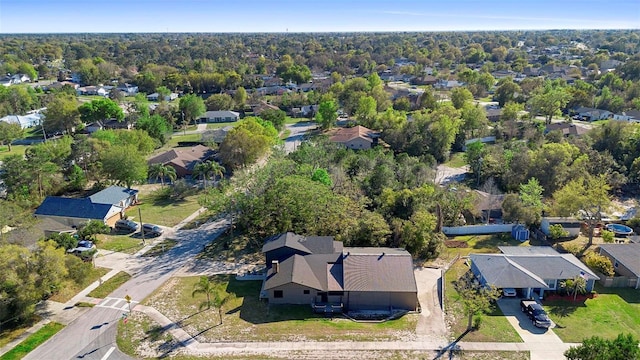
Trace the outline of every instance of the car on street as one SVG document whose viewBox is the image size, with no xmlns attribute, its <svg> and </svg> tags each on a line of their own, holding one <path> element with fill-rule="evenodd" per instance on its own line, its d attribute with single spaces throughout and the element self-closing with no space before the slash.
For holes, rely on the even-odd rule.
<svg viewBox="0 0 640 360">
<path fill-rule="evenodd" d="M 150 224 L 143 224 L 142 229 L 143 234 L 146 236 L 150 236 L 154 237 L 162 235 L 163 231 L 164 230 L 160 227 L 156 225 Z"/>
<path fill-rule="evenodd" d="M 529 318 L 532 322 L 534 326 L 541 328 L 547 328 L 551 327 L 552 323 L 548 316 L 546 312 L 541 305 L 534 300 L 521 300 L 520 304 L 522 312 L 526 313 Z"/>
<path fill-rule="evenodd" d="M 139 226 L 137 223 L 131 220 L 125 219 L 121 219 L 116 221 L 114 228 L 117 231 L 129 232 L 134 232 L 138 230 Z"/>
</svg>

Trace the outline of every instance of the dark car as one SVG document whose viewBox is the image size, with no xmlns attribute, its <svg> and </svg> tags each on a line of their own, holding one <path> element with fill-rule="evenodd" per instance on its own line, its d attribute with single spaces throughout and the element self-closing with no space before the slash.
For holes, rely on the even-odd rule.
<svg viewBox="0 0 640 360">
<path fill-rule="evenodd" d="M 151 236 L 153 237 L 162 235 L 163 231 L 163 229 L 156 225 L 150 224 L 143 224 L 142 228 L 142 232 L 143 232 L 145 236 Z"/>
<path fill-rule="evenodd" d="M 521 300 L 520 305 L 523 312 L 527 314 L 529 318 L 532 322 L 534 326 L 541 328 L 549 328 L 552 324 L 552 323 L 542 306 L 533 300 Z"/>
<path fill-rule="evenodd" d="M 116 231 L 121 231 L 132 232 L 137 231 L 139 226 L 136 222 L 126 219 L 119 219 L 121 220 L 117 220 L 114 227 Z"/>
</svg>

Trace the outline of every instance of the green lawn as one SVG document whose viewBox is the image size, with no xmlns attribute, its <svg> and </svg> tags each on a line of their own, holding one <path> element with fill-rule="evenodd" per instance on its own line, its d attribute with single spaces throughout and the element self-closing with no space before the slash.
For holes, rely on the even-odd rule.
<svg viewBox="0 0 640 360">
<path fill-rule="evenodd" d="M 459 152 L 457 153 L 453 153 L 450 160 L 443 165 L 454 168 L 459 168 L 464 166 L 467 165 L 465 158 L 465 153 L 463 152 Z"/>
<path fill-rule="evenodd" d="M 298 339 L 302 336 L 306 339 L 319 341 L 342 340 L 349 341 L 402 340 L 405 332 L 414 333 L 418 315 L 407 315 L 397 320 L 380 323 L 358 323 L 341 318 L 327 318 L 313 313 L 308 305 L 293 306 L 289 305 L 270 305 L 258 299 L 261 281 L 238 281 L 229 275 L 211 276 L 211 281 L 219 286 L 219 294 L 225 298 L 230 292 L 236 295 L 222 310 L 223 321 L 220 325 L 218 310 L 214 308 L 200 310 L 199 305 L 207 298 L 203 293 L 192 297 L 193 286 L 199 281 L 199 277 L 172 278 L 142 303 L 154 307 L 174 321 L 179 321 L 184 330 L 193 335 L 198 334 L 197 339 L 202 342 L 239 341 L 282 341 Z"/>
<path fill-rule="evenodd" d="M 95 268 L 92 268 L 89 274 L 81 283 L 77 283 L 72 280 L 65 280 L 60 287 L 59 291 L 51 297 L 50 296 L 49 300 L 65 303 L 89 285 L 100 278 L 102 276 L 109 272 L 109 269 L 99 267 Z M 74 255 L 66 255 L 69 256 L 76 256 Z"/>
<path fill-rule="evenodd" d="M 123 284 L 131 278 L 131 275 L 125 272 L 121 271 L 111 278 L 106 281 L 88 294 L 89 297 L 100 298 L 104 298 Z"/>
<path fill-rule="evenodd" d="M 552 320 L 559 326 L 553 330 L 564 342 L 580 342 L 585 338 L 597 335 L 606 339 L 614 339 L 619 333 L 632 333 L 636 338 L 640 338 L 640 290 L 628 288 L 606 288 L 596 285 L 597 296 L 582 302 L 575 302 L 567 300 L 544 301 L 544 305 Z"/>
<path fill-rule="evenodd" d="M 42 327 L 42 328 L 28 337 L 14 348 L 0 357 L 0 360 L 14 360 L 21 359 L 58 332 L 65 327 L 63 325 L 55 322 L 51 322 Z"/>
<path fill-rule="evenodd" d="M 0 145 L 0 161 L 7 157 L 11 155 L 17 154 L 20 155 L 24 155 L 25 151 L 28 146 L 29 145 L 12 145 L 11 150 L 11 152 L 8 151 L 8 146 L 2 145 Z"/>
<path fill-rule="evenodd" d="M 182 133 L 174 133 L 168 140 L 166 144 L 162 148 L 161 150 L 164 151 L 177 146 L 179 142 L 198 142 L 202 140 L 202 134 L 197 133 L 193 134 L 182 135 Z"/>
<path fill-rule="evenodd" d="M 4 324 L 0 330 L 0 348 L 5 346 L 5 345 L 21 336 L 32 326 L 36 323 L 42 319 L 39 316 L 34 314 L 28 319 L 23 321 L 18 324 Z"/>
<path fill-rule="evenodd" d="M 232 122 L 228 122 L 212 123 L 207 123 L 207 130 L 213 130 L 226 127 L 228 126 L 232 126 L 234 127 L 239 123 L 236 121 Z"/>
<path fill-rule="evenodd" d="M 469 332 L 461 341 L 480 342 L 522 342 L 522 340 L 513 327 L 507 320 L 497 305 L 493 305 L 490 313 L 482 316 L 482 323 L 479 329 Z M 446 272 L 445 279 L 445 309 L 448 317 L 454 320 L 451 329 L 451 337 L 457 337 L 465 332 L 467 326 L 468 318 L 460 301 L 460 297 L 454 288 L 453 283 L 470 269 L 461 258 Z"/>
<path fill-rule="evenodd" d="M 474 235 L 458 236 L 449 238 L 445 245 L 452 243 L 462 242 L 466 244 L 461 247 L 456 247 L 452 244 L 445 247 L 440 257 L 451 259 L 457 255 L 466 256 L 472 253 L 500 253 L 498 246 L 526 246 L 527 244 L 514 239 L 508 234 L 497 234 L 495 235 Z"/>
<path fill-rule="evenodd" d="M 161 195 L 161 192 L 155 192 L 147 195 L 141 195 L 139 198 L 139 204 L 128 209 L 126 213 L 127 216 L 135 218 L 137 222 L 139 216 L 138 207 L 140 210 L 143 222 L 148 223 L 156 224 L 164 226 L 173 227 L 202 207 L 198 203 L 198 195 L 191 195 L 182 200 L 176 200 L 167 198 Z"/>
<path fill-rule="evenodd" d="M 119 235 L 110 234 L 108 235 L 101 234 L 97 235 L 98 241 L 97 245 L 99 248 L 111 251 L 121 252 L 129 254 L 133 254 L 143 248 L 142 240 L 138 237 L 132 237 L 131 234 Z"/>
</svg>

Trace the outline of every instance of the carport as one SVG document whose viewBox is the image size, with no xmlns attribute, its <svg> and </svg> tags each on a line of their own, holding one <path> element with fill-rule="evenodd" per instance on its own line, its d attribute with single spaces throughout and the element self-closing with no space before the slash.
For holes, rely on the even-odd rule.
<svg viewBox="0 0 640 360">
<path fill-rule="evenodd" d="M 497 256 L 492 256 L 493 254 L 471 254 L 471 270 L 482 285 L 492 285 L 499 289 L 508 288 L 513 288 L 517 290 L 520 295 L 526 298 L 531 298 L 534 294 L 534 289 L 544 290 L 549 288 L 546 282 L 542 279 L 508 258 L 499 254 L 495 254 Z"/>
</svg>

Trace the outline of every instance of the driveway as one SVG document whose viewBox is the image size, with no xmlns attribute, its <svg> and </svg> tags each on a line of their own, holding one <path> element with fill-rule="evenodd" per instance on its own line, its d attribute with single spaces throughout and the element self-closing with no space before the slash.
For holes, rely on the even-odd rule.
<svg viewBox="0 0 640 360">
<path fill-rule="evenodd" d="M 447 343 L 447 330 L 445 325 L 444 316 L 439 298 L 442 289 L 441 284 L 441 269 L 437 269 L 420 267 L 416 267 L 414 270 L 418 293 L 418 299 L 421 307 L 421 311 L 416 328 L 416 334 L 419 339 L 427 339 L 430 341 L 438 341 L 442 343 Z"/>
<path fill-rule="evenodd" d="M 534 344 L 536 349 L 531 351 L 531 360 L 542 360 L 565 359 L 563 353 L 569 347 L 550 329 L 538 328 L 534 326 L 526 314 L 521 311 L 519 303 L 520 299 L 509 299 L 501 298 L 497 302 L 504 315 L 525 343 L 530 344 Z"/>
</svg>

